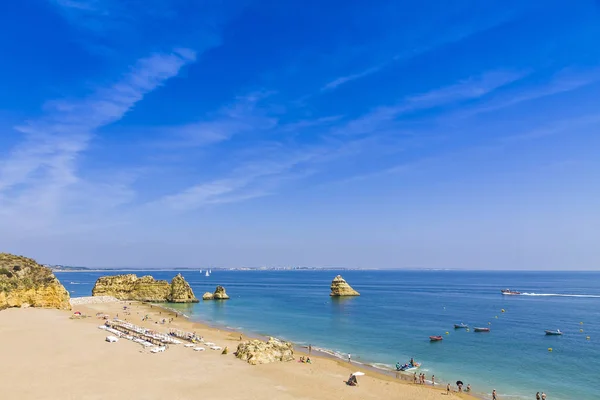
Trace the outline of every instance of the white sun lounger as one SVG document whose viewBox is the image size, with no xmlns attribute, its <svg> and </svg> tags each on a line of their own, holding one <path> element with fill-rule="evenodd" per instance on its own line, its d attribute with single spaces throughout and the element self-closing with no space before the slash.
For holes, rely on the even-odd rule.
<svg viewBox="0 0 600 400">
<path fill-rule="evenodd" d="M 209 342 L 208 342 L 203 343 L 207 346 L 215 346 L 215 343 Z"/>
<path fill-rule="evenodd" d="M 150 350 L 152 353 L 156 353 L 163 352 L 165 351 L 166 347 L 162 346 L 160 347 L 156 347 Z"/>
<path fill-rule="evenodd" d="M 109 336 L 111 335 L 107 336 L 105 340 L 110 343 L 113 343 L 118 341 L 119 339 L 117 337 L 113 336 Z"/>
<path fill-rule="evenodd" d="M 197 351 L 205 351 L 205 348 L 203 347 L 196 347 L 192 350 Z"/>
<path fill-rule="evenodd" d="M 222 350 L 222 347 L 218 346 L 214 346 L 210 347 L 212 350 Z"/>
<path fill-rule="evenodd" d="M 196 345 L 192 344 L 185 344 L 184 347 L 190 348 L 188 347 L 193 347 Z"/>
</svg>

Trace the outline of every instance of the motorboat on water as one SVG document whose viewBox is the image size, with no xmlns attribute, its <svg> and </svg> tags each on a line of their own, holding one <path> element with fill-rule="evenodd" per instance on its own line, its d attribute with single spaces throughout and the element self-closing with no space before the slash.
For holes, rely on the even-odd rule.
<svg viewBox="0 0 600 400">
<path fill-rule="evenodd" d="M 546 335 L 557 336 L 563 335 L 563 332 L 558 329 L 554 330 L 545 330 L 545 333 Z"/>
<path fill-rule="evenodd" d="M 520 295 L 521 293 L 517 291 L 512 291 L 509 289 L 505 289 L 501 290 L 502 295 Z"/>
<path fill-rule="evenodd" d="M 412 371 L 418 369 L 421 365 L 421 363 L 418 363 L 413 360 L 409 361 L 411 362 L 401 365 L 400 365 L 399 361 L 396 365 L 396 370 L 399 371 L 406 371 L 404 372 Z"/>
<path fill-rule="evenodd" d="M 468 325 L 464 324 L 465 323 L 462 323 L 458 324 L 454 324 L 454 327 L 455 329 L 468 328 Z"/>
<path fill-rule="evenodd" d="M 441 336 L 430 336 L 429 338 L 431 342 L 443 341 L 443 337 Z"/>
<path fill-rule="evenodd" d="M 474 330 L 474 332 L 490 332 L 490 328 L 486 327 L 475 327 Z"/>
</svg>

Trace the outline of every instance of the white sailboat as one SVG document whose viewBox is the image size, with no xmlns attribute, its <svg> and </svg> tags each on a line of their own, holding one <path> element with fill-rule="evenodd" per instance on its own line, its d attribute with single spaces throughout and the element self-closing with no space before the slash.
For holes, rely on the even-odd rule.
<svg viewBox="0 0 600 400">
<path fill-rule="evenodd" d="M 201 268 L 199 271 L 201 275 L 203 271 L 203 270 Z"/>
<path fill-rule="evenodd" d="M 210 276 L 209 270 L 208 272 L 207 270 L 205 276 L 208 277 Z"/>
</svg>

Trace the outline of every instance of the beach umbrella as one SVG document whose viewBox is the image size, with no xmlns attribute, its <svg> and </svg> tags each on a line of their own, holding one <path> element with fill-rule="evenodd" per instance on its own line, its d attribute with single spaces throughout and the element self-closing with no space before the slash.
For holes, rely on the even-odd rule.
<svg viewBox="0 0 600 400">
<path fill-rule="evenodd" d="M 456 381 L 456 385 L 463 385 L 463 382 L 459 380 L 460 381 Z"/>
<path fill-rule="evenodd" d="M 358 376 L 363 376 L 366 375 L 362 372 L 355 372 L 351 375 Z"/>
</svg>

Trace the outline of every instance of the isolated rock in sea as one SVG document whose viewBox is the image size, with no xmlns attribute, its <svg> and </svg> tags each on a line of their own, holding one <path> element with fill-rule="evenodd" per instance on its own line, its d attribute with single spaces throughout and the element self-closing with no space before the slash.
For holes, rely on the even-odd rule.
<svg viewBox="0 0 600 400">
<path fill-rule="evenodd" d="M 236 357 L 252 365 L 269 363 L 277 361 L 283 361 L 285 362 L 294 360 L 292 343 L 287 342 L 283 342 L 271 337 L 267 342 L 256 340 L 247 341 L 239 344 L 235 353 Z"/>
<path fill-rule="evenodd" d="M 207 292 L 202 296 L 203 300 L 225 300 L 230 298 L 227 294 L 225 288 L 221 286 L 217 286 L 215 292 L 213 293 Z"/>
<path fill-rule="evenodd" d="M 224 287 L 220 286 L 217 286 L 215 291 L 213 295 L 213 298 L 216 300 L 222 300 L 229 299 L 229 297 L 226 292 Z"/>
<path fill-rule="evenodd" d="M 156 280 L 151 276 L 144 276 L 139 278 L 134 274 L 129 274 L 125 275 L 107 276 L 98 278 L 92 290 L 92 296 L 112 296 L 122 300 L 130 300 L 154 302 L 193 302 L 197 301 L 191 289 L 182 277 L 176 277 L 173 279 L 174 285 L 169 284 L 167 280 Z"/>
<path fill-rule="evenodd" d="M 331 284 L 331 291 L 330 296 L 358 296 L 361 294 L 355 290 L 343 279 L 341 275 L 337 275 L 333 280 Z"/>
<path fill-rule="evenodd" d="M 44 267 L 38 264 L 32 259 L 5 253 L 0 253 L 0 310 L 10 307 L 36 307 L 66 309 L 71 309 L 69 293 L 53 274 L 50 268 Z"/>
<path fill-rule="evenodd" d="M 169 302 L 178 303 L 183 303 L 198 302 L 198 300 L 195 296 L 189 284 L 185 280 L 181 274 L 177 274 L 172 280 L 170 285 L 171 291 L 168 300 Z"/>
</svg>

